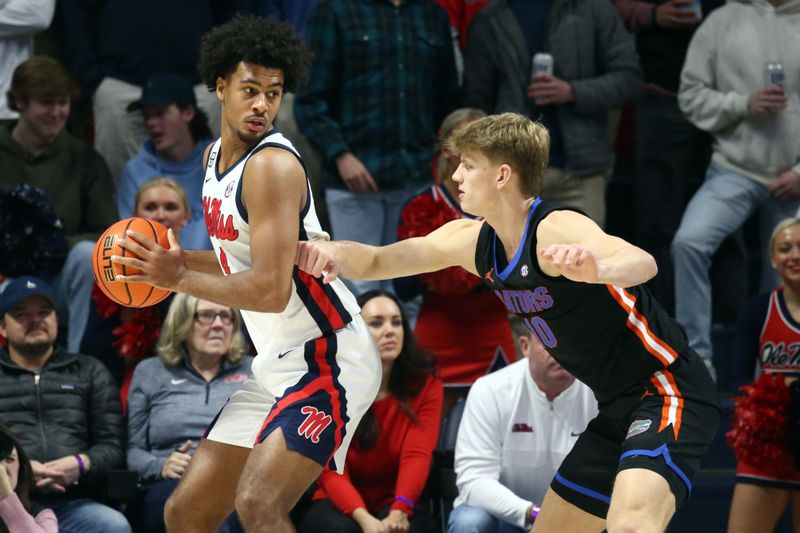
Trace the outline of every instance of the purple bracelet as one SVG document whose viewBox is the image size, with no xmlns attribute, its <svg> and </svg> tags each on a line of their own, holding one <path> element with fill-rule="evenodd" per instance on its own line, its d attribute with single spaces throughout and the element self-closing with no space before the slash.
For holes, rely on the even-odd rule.
<svg viewBox="0 0 800 533">
<path fill-rule="evenodd" d="M 541 509 L 539 506 L 533 505 L 531 509 L 530 518 L 530 524 L 532 525 L 535 521 Z"/>
<path fill-rule="evenodd" d="M 394 497 L 395 501 L 397 501 L 403 503 L 413 510 L 415 506 L 415 504 L 411 499 L 401 495 Z"/>
<path fill-rule="evenodd" d="M 80 455 L 81 454 L 75 454 L 74 456 L 76 459 L 78 464 L 79 472 L 79 476 L 83 476 L 85 472 L 85 465 L 83 460 Z"/>
</svg>

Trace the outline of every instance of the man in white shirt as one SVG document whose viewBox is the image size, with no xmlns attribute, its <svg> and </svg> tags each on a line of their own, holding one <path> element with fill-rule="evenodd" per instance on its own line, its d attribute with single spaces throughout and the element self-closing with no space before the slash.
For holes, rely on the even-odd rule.
<svg viewBox="0 0 800 533">
<path fill-rule="evenodd" d="M 523 358 L 512 365 L 477 380 L 471 388 L 459 428 L 455 452 L 455 466 L 459 494 L 454 503 L 455 508 L 449 518 L 448 533 L 503 533 L 527 531 L 531 526 L 546 491 L 556 471 L 589 421 L 597 415 L 597 403 L 591 390 L 556 363 L 536 337 L 519 322 L 514 320 L 514 328 Z"/>
</svg>

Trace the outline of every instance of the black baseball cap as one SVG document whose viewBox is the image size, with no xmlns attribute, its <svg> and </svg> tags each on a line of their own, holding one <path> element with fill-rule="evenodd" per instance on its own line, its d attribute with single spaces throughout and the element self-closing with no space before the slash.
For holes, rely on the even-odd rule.
<svg viewBox="0 0 800 533">
<path fill-rule="evenodd" d="M 44 281 L 38 278 L 30 276 L 24 276 L 15 279 L 7 285 L 4 291 L 0 295 L 0 317 L 4 316 L 7 312 L 12 310 L 21 302 L 28 297 L 36 295 L 44 297 L 52 303 L 55 308 L 56 302 L 56 298 L 53 289 Z"/>
<path fill-rule="evenodd" d="M 188 104 L 197 105 L 195 96 L 193 86 L 190 80 L 178 74 L 166 73 L 154 75 L 148 79 L 143 87 L 140 99 L 133 102 L 126 107 L 128 112 L 139 110 L 145 107 L 164 107 L 173 104 L 183 105 Z"/>
</svg>

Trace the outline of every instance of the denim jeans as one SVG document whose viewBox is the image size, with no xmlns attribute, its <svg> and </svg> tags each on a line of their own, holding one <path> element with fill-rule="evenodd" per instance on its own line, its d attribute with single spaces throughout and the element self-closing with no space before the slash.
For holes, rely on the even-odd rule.
<svg viewBox="0 0 800 533">
<path fill-rule="evenodd" d="M 76 499 L 64 501 L 47 501 L 46 506 L 52 509 L 57 516 L 60 533 L 131 533 L 131 527 L 123 514 L 112 508 L 89 499 Z"/>
<path fill-rule="evenodd" d="M 51 282 L 57 299 L 57 309 L 60 322 L 68 325 L 68 331 L 67 352 L 78 353 L 80 349 L 80 343 L 87 323 L 91 301 L 91 292 L 94 281 L 92 270 L 92 256 L 95 243 L 88 241 L 80 241 L 72 247 L 61 270 Z"/>
<path fill-rule="evenodd" d="M 447 528 L 447 533 L 521 533 L 525 530 L 495 517 L 483 509 L 476 507 L 465 505 L 461 505 L 452 510 L 449 516 Z"/>
<path fill-rule="evenodd" d="M 708 365 L 712 357 L 711 332 L 711 293 L 709 271 L 712 256 L 724 239 L 739 228 L 756 209 L 760 209 L 760 230 L 763 262 L 761 282 L 761 291 L 768 291 L 776 286 L 778 280 L 768 254 L 768 245 L 772 230 L 778 222 L 787 217 L 796 216 L 800 202 L 797 198 L 783 201 L 771 196 L 767 186 L 727 168 L 712 163 L 709 167 L 705 181 L 688 205 L 672 243 L 672 253 L 675 269 L 675 282 L 676 318 L 686 330 L 690 346 L 695 349 Z"/>
<path fill-rule="evenodd" d="M 405 202 L 420 188 L 415 185 L 398 189 L 379 191 L 373 194 L 357 193 L 347 190 L 328 188 L 325 192 L 326 202 L 334 240 L 348 240 L 375 246 L 390 244 L 397 240 L 397 230 L 400 213 Z M 381 288 L 392 291 L 391 281 L 378 281 L 346 280 L 356 295 L 370 290 Z"/>
</svg>

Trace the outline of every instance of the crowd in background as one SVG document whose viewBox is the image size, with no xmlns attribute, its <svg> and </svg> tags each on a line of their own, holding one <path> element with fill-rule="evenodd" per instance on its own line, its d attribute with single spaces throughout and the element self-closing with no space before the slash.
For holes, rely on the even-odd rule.
<svg viewBox="0 0 800 533">
<path fill-rule="evenodd" d="M 321 220 L 333 238 L 379 245 L 429 233 L 450 220 L 473 216 L 461 210 L 452 176 L 460 160 L 442 147 L 450 133 L 483 115 L 513 111 L 545 124 L 550 134 L 550 156 L 540 196 L 582 211 L 610 233 L 626 238 L 655 256 L 660 272 L 648 285 L 661 304 L 676 317 L 725 395 L 767 373 L 790 377 L 800 372 L 800 244 L 800 60 L 800 0 L 546 0 L 145 0 L 0 0 L 0 347 L 0 433 L 13 443 L 0 472 L 0 531 L 40 531 L 163 531 L 163 505 L 190 462 L 197 441 L 227 398 L 249 375 L 253 352 L 237 310 L 180 294 L 145 310 L 124 308 L 105 297 L 93 281 L 91 256 L 96 238 L 112 223 L 131 216 L 150 217 L 173 229 L 186 249 L 210 249 L 201 195 L 204 149 L 220 133 L 219 102 L 200 82 L 196 69 L 199 40 L 210 28 L 238 15 L 274 16 L 296 28 L 315 55 L 310 74 L 296 94 L 285 94 L 276 125 L 301 152 Z M 381 353 L 385 376 L 377 399 L 356 434 L 345 477 L 326 471 L 295 518 L 300 531 L 412 531 L 442 530 L 422 498 L 440 426 L 458 401 L 468 396 L 454 462 L 459 492 L 449 531 L 522 531 L 533 523 L 548 482 L 597 407 L 588 390 L 557 366 L 531 333 L 508 321 L 504 308 L 474 275 L 454 268 L 413 278 L 351 283 Z M 751 484 L 767 477 L 782 492 L 800 480 L 793 465 L 777 473 L 740 459 L 732 514 L 744 532 L 776 521 L 789 500 Z M 103 503 L 102 476 L 119 467 L 138 473 L 139 492 L 123 509 Z M 737 332 L 736 354 L 714 351 L 719 336 Z M 223 527 L 241 530 L 233 515 Z"/>
</svg>

